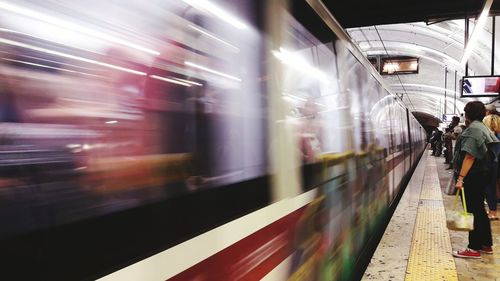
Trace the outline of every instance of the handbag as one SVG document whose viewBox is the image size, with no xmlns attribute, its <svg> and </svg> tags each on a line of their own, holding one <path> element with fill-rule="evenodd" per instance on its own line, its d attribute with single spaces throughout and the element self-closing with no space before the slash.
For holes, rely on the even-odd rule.
<svg viewBox="0 0 500 281">
<path fill-rule="evenodd" d="M 472 231 L 474 228 L 474 217 L 472 213 L 468 213 L 465 198 L 465 192 L 463 187 L 456 193 L 456 197 L 453 210 L 447 219 L 447 228 L 451 230 L 462 231 Z M 462 201 L 463 211 L 457 209 L 460 190 L 462 193 Z"/>
</svg>

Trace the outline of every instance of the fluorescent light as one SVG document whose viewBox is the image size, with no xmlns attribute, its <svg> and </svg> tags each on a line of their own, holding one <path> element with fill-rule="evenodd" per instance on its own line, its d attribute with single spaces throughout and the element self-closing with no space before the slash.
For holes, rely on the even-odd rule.
<svg viewBox="0 0 500 281">
<path fill-rule="evenodd" d="M 272 51 L 273 55 L 277 58 L 284 64 L 295 70 L 300 72 L 304 74 L 315 78 L 326 83 L 330 82 L 329 76 L 319 69 L 311 65 L 305 60 L 301 57 L 295 54 L 280 47 L 280 51 Z"/>
<path fill-rule="evenodd" d="M 41 52 L 54 55 L 72 59 L 98 65 L 105 67 L 114 69 L 134 74 L 143 76 L 147 75 L 146 73 L 114 65 L 93 60 L 64 53 L 35 46 L 23 43 L 2 38 L 0 38 L 0 43 L 21 47 Z"/>
<path fill-rule="evenodd" d="M 240 82 L 242 81 L 240 78 L 223 73 L 197 64 L 187 61 L 185 61 L 184 64 L 189 66 L 203 70 L 226 78 Z"/>
<path fill-rule="evenodd" d="M 109 124 L 114 124 L 119 122 L 115 120 L 110 120 L 112 121 L 107 121 L 104 123 Z"/>
<path fill-rule="evenodd" d="M 483 28 L 486 22 L 493 0 L 486 0 L 485 5 L 484 3 L 483 9 L 479 18 L 475 26 L 471 36 L 465 48 L 464 53 L 461 60 L 461 65 L 465 65 L 468 60 L 469 57 L 475 47 L 477 43 L 479 34 Z"/>
<path fill-rule="evenodd" d="M 188 87 L 191 87 L 191 85 L 187 83 L 172 79 L 165 77 L 154 75 L 150 75 L 150 77 L 159 80 L 164 81 L 170 83 L 171 83 Z"/>
<path fill-rule="evenodd" d="M 220 19 L 230 24 L 239 29 L 246 29 L 249 27 L 241 21 L 236 17 L 225 11 L 216 5 L 208 1 L 204 0 L 184 0 L 184 2 L 191 6 L 201 10 L 203 10 L 216 16 Z"/>
<path fill-rule="evenodd" d="M 231 44 L 209 33 L 199 28 L 189 24 L 188 26 L 193 29 L 205 35 L 210 38 L 227 46 L 231 48 L 236 52 L 239 52 L 239 48 L 238 48 Z"/>
<path fill-rule="evenodd" d="M 58 26 L 58 27 L 92 36 L 103 40 L 119 44 L 154 55 L 159 55 L 159 52 L 136 44 L 110 35 L 105 33 L 87 28 L 76 24 L 72 22 L 67 21 L 51 16 L 47 15 L 18 6 L 12 5 L 12 4 L 0 1 L 0 8 L 11 12 L 25 16 Z"/>
</svg>

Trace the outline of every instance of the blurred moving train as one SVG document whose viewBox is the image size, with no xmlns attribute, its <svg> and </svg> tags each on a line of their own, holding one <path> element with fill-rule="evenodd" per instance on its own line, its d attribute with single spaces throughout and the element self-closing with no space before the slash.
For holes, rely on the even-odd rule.
<svg viewBox="0 0 500 281">
<path fill-rule="evenodd" d="M 0 1 L 0 248 L 3 279 L 73 280 L 77 279 L 134 280 L 353 280 L 363 273 L 362 258 L 387 224 L 388 216 L 425 147 L 425 133 L 408 109 L 393 95 L 320 1 L 137 0 L 119 1 L 24 1 Z"/>
</svg>

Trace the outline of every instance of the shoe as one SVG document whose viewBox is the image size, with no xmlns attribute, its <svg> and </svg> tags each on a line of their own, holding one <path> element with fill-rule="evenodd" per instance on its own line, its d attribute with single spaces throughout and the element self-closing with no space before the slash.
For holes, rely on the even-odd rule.
<svg viewBox="0 0 500 281">
<path fill-rule="evenodd" d="M 488 215 L 488 217 L 490 221 L 495 221 L 500 219 L 496 216 L 494 215 Z"/>
<path fill-rule="evenodd" d="M 489 254 L 493 254 L 493 250 L 491 246 L 482 246 L 482 249 L 479 251 L 482 253 Z"/>
<path fill-rule="evenodd" d="M 466 250 L 453 251 L 452 255 L 455 257 L 462 258 L 472 258 L 477 259 L 481 258 L 481 255 L 479 251 L 472 250 L 468 248 L 464 249 Z"/>
</svg>

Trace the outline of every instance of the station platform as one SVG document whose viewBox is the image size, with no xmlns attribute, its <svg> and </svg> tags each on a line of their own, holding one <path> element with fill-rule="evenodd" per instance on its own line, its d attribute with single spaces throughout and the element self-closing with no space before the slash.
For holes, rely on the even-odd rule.
<svg viewBox="0 0 500 281">
<path fill-rule="evenodd" d="M 417 167 L 373 256 L 361 280 L 433 280 L 464 280 L 495 280 L 500 281 L 500 221 L 492 221 L 493 243 L 494 255 L 483 254 L 481 259 L 461 259 L 452 257 L 452 250 L 462 249 L 467 246 L 468 232 L 451 231 L 446 228 L 446 212 L 451 210 L 455 196 L 446 195 L 444 191 L 452 174 L 450 170 L 445 170 L 448 165 L 444 164 L 444 158 L 431 156 L 430 151 L 426 150 Z"/>
</svg>

